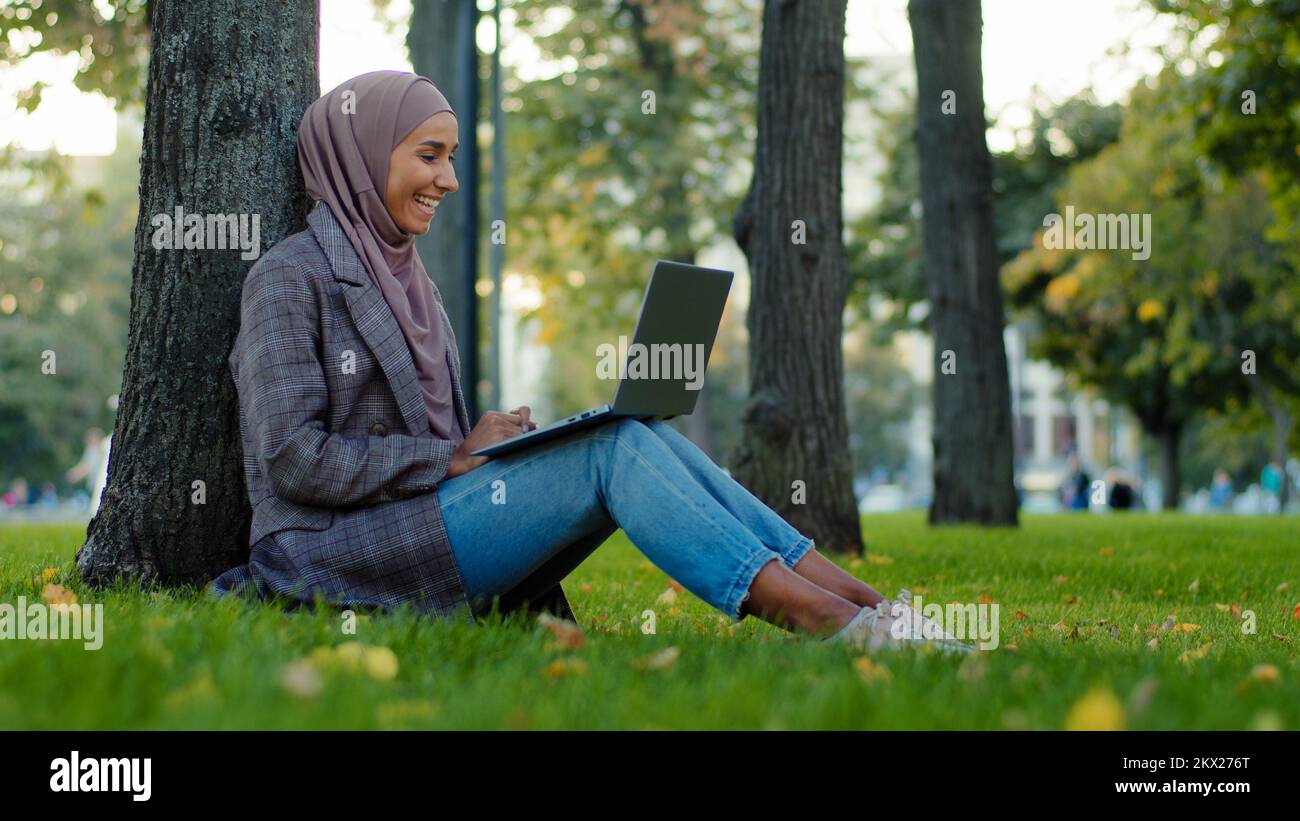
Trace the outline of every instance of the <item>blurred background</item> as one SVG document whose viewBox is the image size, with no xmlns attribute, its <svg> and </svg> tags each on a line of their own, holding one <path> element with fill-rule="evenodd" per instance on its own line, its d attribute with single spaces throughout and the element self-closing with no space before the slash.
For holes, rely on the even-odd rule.
<svg viewBox="0 0 1300 821">
<path fill-rule="evenodd" d="M 1008 312 L 1004 337 L 1010 374 L 1017 486 L 1024 510 L 1101 513 L 1158 509 L 1165 491 L 1162 461 L 1175 451 L 1178 507 L 1189 512 L 1297 513 L 1300 399 L 1287 379 L 1248 391 L 1215 372 L 1216 342 L 1228 327 L 1256 326 L 1273 346 L 1259 353 L 1300 372 L 1296 170 L 1300 160 L 1300 33 L 1295 2 L 1188 3 L 1135 0 L 985 0 L 982 53 L 998 247 Z M 655 82 L 636 68 L 635 3 L 562 3 L 509 0 L 500 8 L 498 37 L 491 0 L 483 0 L 476 30 L 482 89 L 481 142 L 503 127 L 510 174 L 495 175 L 487 151 L 482 162 L 481 266 L 474 287 L 476 324 L 457 324 L 462 353 L 479 361 L 478 408 L 529 406 L 542 422 L 609 401 L 608 386 L 592 377 L 596 345 L 631 331 L 648 271 L 656 258 L 685 259 L 738 272 L 697 413 L 676 423 L 721 465 L 738 442 L 748 385 L 746 258 L 731 236 L 731 220 L 751 180 L 762 2 L 659 3 L 655 20 L 685 83 L 699 84 L 690 109 L 632 124 L 614 103 Z M 148 46 L 147 7 L 143 2 L 0 2 L 0 519 L 89 519 L 101 492 L 126 350 Z M 931 351 L 921 261 L 919 180 L 914 135 L 916 79 L 905 0 L 848 0 L 843 205 L 851 289 L 845 316 L 845 384 L 856 496 L 863 512 L 925 507 L 931 500 Z M 321 0 L 321 90 L 375 68 L 410 70 L 415 16 L 408 0 Z M 1088 203 L 1091 211 L 1155 213 L 1160 265 L 1134 266 L 1127 255 L 1055 254 L 1042 243 L 1043 217 L 1069 203 Z M 487 241 L 494 182 L 513 233 L 498 259 Z M 27 353 L 47 338 L 59 342 L 58 379 L 34 366 Z M 1115 303 L 1135 304 L 1139 322 L 1104 322 Z M 1218 120 L 1214 111 L 1246 106 L 1245 90 L 1259 109 Z M 619 150 L 618 136 L 635 127 L 637 152 Z M 678 174 L 645 162 L 638 152 L 680 165 Z M 424 254 L 425 266 L 441 284 L 441 260 Z M 502 97 L 497 118 L 488 109 L 497 79 Z"/>
</svg>

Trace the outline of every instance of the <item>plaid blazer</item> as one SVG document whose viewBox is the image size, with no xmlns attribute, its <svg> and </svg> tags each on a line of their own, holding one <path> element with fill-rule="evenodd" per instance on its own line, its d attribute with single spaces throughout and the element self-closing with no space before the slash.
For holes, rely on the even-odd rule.
<svg viewBox="0 0 1300 821">
<path fill-rule="evenodd" d="M 455 445 L 432 434 L 414 364 L 394 315 L 327 205 L 319 202 L 308 217 L 308 228 L 278 242 L 252 266 L 243 285 L 240 328 L 228 361 L 237 390 L 246 483 L 253 511 L 249 562 L 224 573 L 211 583 L 212 596 L 252 590 L 260 597 L 276 594 L 307 603 L 320 594 L 333 605 L 387 608 L 409 603 L 422 614 L 472 616 L 441 514 L 437 490 L 450 465 Z M 458 425 L 466 437 L 471 429 L 460 380 L 459 352 L 447 313 L 438 305 L 448 341 L 447 352 Z M 528 607 L 574 618 L 559 584 Z"/>
</svg>

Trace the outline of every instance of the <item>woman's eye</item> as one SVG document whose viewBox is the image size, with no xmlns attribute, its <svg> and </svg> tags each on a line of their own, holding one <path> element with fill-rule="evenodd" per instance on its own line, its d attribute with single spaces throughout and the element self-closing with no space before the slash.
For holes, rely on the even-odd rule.
<svg viewBox="0 0 1300 821">
<path fill-rule="evenodd" d="M 449 158 L 451 162 L 455 162 L 456 161 L 456 157 L 457 156 L 453 155 Z"/>
</svg>

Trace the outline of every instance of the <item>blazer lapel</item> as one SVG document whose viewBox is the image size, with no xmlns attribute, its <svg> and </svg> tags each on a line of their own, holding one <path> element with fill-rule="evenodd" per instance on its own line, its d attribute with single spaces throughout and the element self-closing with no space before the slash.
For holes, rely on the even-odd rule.
<svg viewBox="0 0 1300 821">
<path fill-rule="evenodd" d="M 319 201 L 308 217 L 308 223 L 325 253 L 337 280 L 344 283 L 343 293 L 354 322 L 364 341 L 375 356 L 387 378 L 408 429 L 416 436 L 431 433 L 426 407 L 413 361 L 402 330 L 381 291 L 371 280 L 351 243 L 326 204 Z"/>
</svg>

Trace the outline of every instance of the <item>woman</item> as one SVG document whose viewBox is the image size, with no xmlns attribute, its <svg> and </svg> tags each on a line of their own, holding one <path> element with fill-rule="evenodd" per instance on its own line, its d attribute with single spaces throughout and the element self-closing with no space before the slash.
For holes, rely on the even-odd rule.
<svg viewBox="0 0 1300 821">
<path fill-rule="evenodd" d="M 246 478 L 253 508 L 250 561 L 214 581 L 217 595 L 244 588 L 308 601 L 319 595 L 341 605 L 411 606 L 443 616 L 550 599 L 567 608 L 558 583 L 620 526 L 650 560 L 698 596 L 737 621 L 751 613 L 782 627 L 871 649 L 930 638 L 946 649 L 970 650 L 884 597 L 819 554 L 814 545 L 730 478 L 665 422 L 616 421 L 492 461 L 471 452 L 534 427 L 528 407 L 488 413 L 471 428 L 461 390 L 458 348 L 439 296 L 414 249 L 414 237 L 427 231 L 439 201 L 459 188 L 453 163 L 458 142 L 456 114 L 432 82 L 414 74 L 384 71 L 358 76 L 313 103 L 302 118 L 297 145 L 307 191 L 317 202 L 305 230 L 280 241 L 252 267 L 243 288 L 240 330 L 229 361 L 239 395 Z"/>
</svg>

